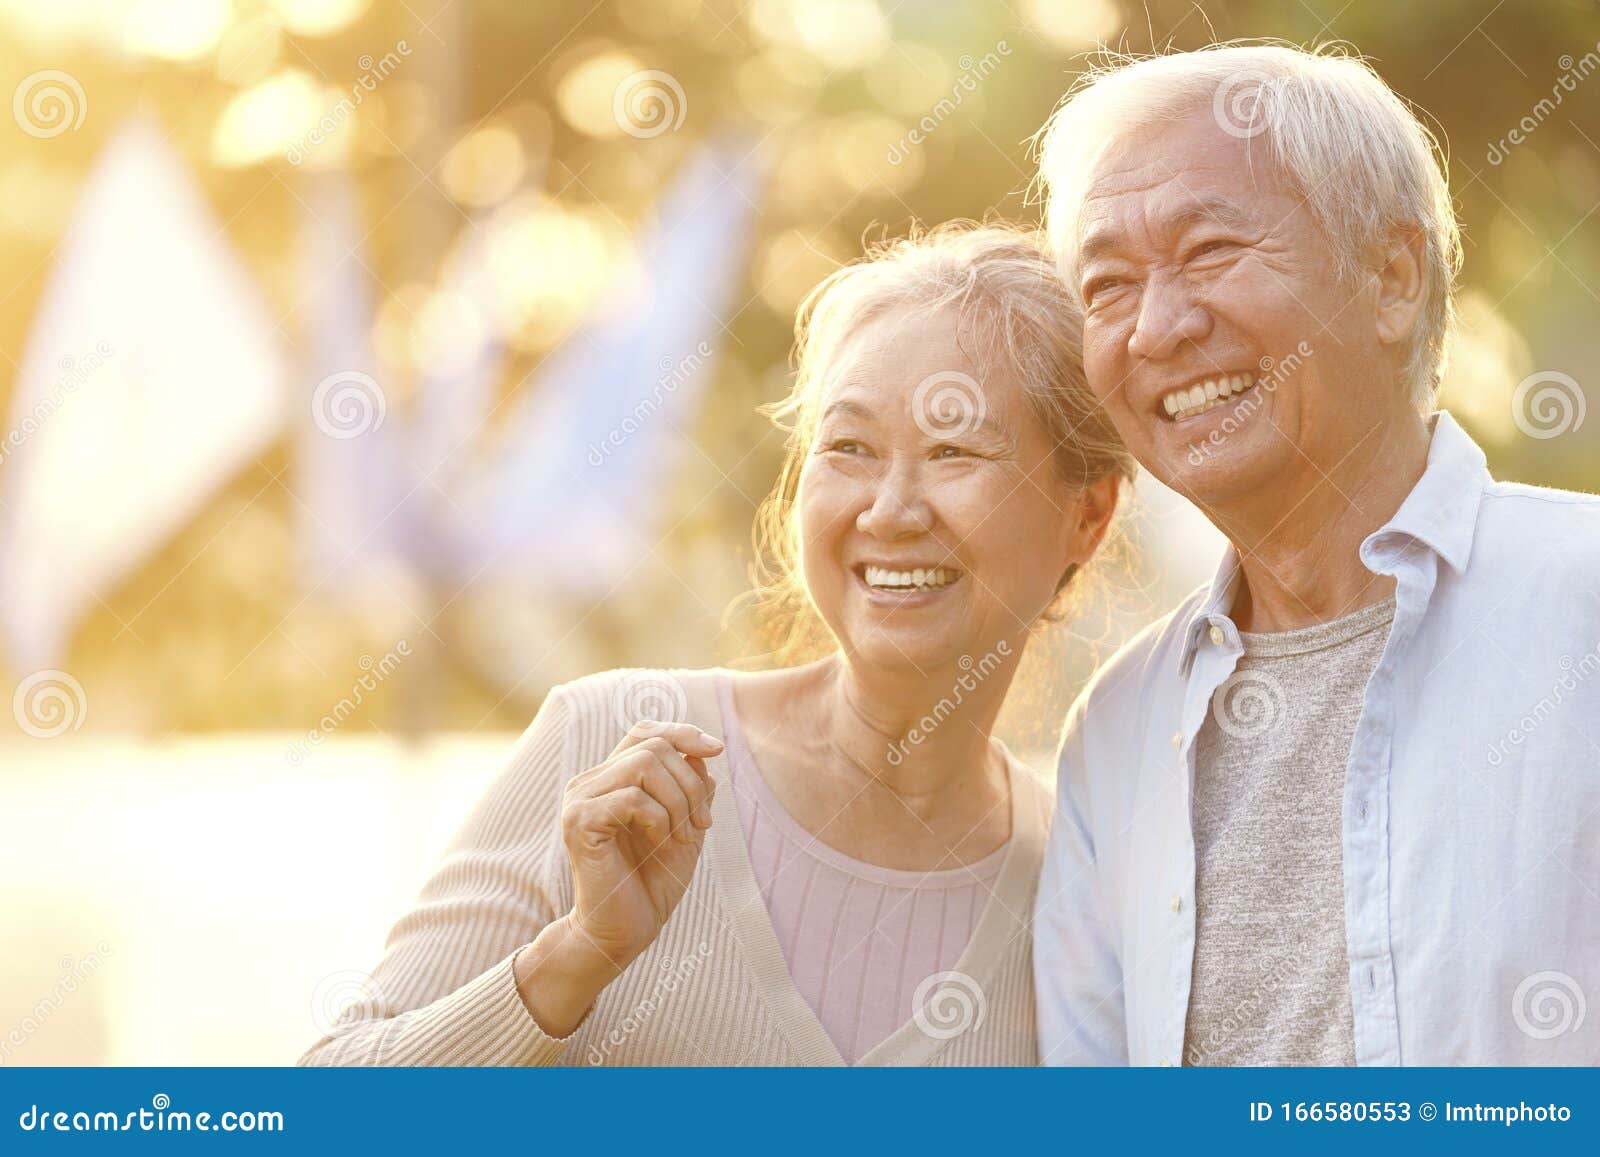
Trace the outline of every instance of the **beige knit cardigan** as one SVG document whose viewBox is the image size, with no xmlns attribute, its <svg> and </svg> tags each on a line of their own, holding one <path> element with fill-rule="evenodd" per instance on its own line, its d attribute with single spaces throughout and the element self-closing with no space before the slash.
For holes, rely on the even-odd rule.
<svg viewBox="0 0 1600 1157">
<path fill-rule="evenodd" d="M 557 1040 L 542 1032 L 521 1001 L 513 975 L 512 958 L 548 923 L 570 910 L 574 892 L 558 824 L 563 788 L 569 777 L 604 760 L 625 733 L 628 695 L 643 684 L 672 688 L 689 721 L 718 737 L 724 733 L 713 671 L 623 671 L 590 676 L 555 688 L 517 744 L 512 759 L 468 820 L 413 908 L 396 924 L 362 998 L 299 1062 L 312 1065 L 842 1065 L 844 1060 L 793 983 L 752 872 L 732 791 L 719 791 L 712 805 L 713 821 L 687 892 L 653 944 L 607 988 L 571 1036 Z M 1034 1065 L 1037 1052 L 1029 922 L 1050 812 L 1048 795 L 1033 774 L 1011 759 L 1012 837 L 1000 873 L 971 941 L 951 972 L 931 987 L 916 1016 L 861 1058 L 861 1065 Z M 724 754 L 706 762 L 719 784 L 729 778 Z"/>
</svg>

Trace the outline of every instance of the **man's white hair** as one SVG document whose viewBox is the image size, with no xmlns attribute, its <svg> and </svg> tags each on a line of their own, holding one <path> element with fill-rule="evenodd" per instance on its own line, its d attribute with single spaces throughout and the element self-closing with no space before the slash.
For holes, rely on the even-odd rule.
<svg viewBox="0 0 1600 1157">
<path fill-rule="evenodd" d="M 1422 317 L 1409 339 L 1402 372 L 1420 410 L 1430 410 L 1444 366 L 1453 313 L 1454 280 L 1462 262 L 1459 228 L 1447 186 L 1444 152 L 1431 132 L 1364 60 L 1333 45 L 1309 51 L 1283 43 L 1251 41 L 1212 45 L 1201 50 L 1140 57 L 1106 53 L 1081 76 L 1037 136 L 1040 188 L 1045 192 L 1048 235 L 1062 267 L 1075 284 L 1081 209 L 1094 169 L 1111 145 L 1133 131 L 1158 125 L 1200 109 L 1211 109 L 1223 131 L 1242 138 L 1257 138 L 1280 172 L 1302 195 L 1328 238 L 1337 277 L 1353 288 L 1386 258 L 1396 230 L 1418 228 L 1424 239 L 1425 302 Z"/>
</svg>

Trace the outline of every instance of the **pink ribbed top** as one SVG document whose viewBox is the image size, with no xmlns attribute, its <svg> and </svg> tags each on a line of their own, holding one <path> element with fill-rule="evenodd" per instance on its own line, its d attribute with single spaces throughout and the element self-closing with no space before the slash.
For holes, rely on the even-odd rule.
<svg viewBox="0 0 1600 1157">
<path fill-rule="evenodd" d="M 848 857 L 805 830 L 780 802 L 764 780 L 740 728 L 730 679 L 725 675 L 717 680 L 731 782 L 756 882 L 796 986 L 847 1063 L 851 1064 L 911 1019 L 919 984 L 932 975 L 952 970 L 972 936 L 1004 863 L 1009 843 L 974 864 L 928 872 L 883 868 Z"/>
</svg>

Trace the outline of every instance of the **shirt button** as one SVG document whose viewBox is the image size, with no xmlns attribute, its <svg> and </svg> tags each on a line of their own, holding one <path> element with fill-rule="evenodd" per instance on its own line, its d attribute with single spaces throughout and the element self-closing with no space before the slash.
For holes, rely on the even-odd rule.
<svg viewBox="0 0 1600 1157">
<path fill-rule="evenodd" d="M 1173 747 L 1177 748 L 1181 746 L 1182 738 L 1181 732 L 1175 732 L 1171 741 Z"/>
<path fill-rule="evenodd" d="M 1171 1061 L 1164 1059 L 1160 1061 L 1160 1067 L 1172 1067 Z"/>
<path fill-rule="evenodd" d="M 1209 637 L 1212 644 L 1220 646 L 1224 640 L 1224 634 L 1221 628 L 1216 625 L 1211 625 L 1209 632 Z"/>
<path fill-rule="evenodd" d="M 1182 905 L 1182 899 L 1180 894 L 1174 894 L 1170 902 L 1172 912 L 1177 913 L 1181 911 Z"/>
</svg>

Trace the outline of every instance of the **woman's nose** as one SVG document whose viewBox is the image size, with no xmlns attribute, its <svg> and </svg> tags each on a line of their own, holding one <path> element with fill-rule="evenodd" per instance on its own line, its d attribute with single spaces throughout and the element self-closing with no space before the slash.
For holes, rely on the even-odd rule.
<svg viewBox="0 0 1600 1157">
<path fill-rule="evenodd" d="M 930 532 L 934 524 L 933 513 L 920 480 L 910 467 L 896 467 L 886 472 L 878 482 L 870 503 L 857 517 L 857 529 L 863 533 L 885 540 Z"/>
</svg>

